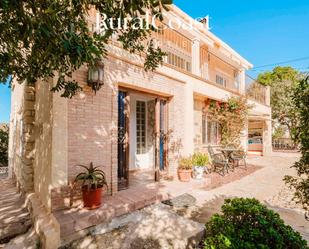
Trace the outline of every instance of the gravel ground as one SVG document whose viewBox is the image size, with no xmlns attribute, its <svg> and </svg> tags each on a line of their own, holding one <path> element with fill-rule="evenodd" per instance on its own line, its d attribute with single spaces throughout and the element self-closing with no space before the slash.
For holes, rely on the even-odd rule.
<svg viewBox="0 0 309 249">
<path fill-rule="evenodd" d="M 72 242 L 65 246 L 61 247 L 61 249 L 131 249 L 180 249 L 195 248 L 202 238 L 204 233 L 204 225 L 193 221 L 181 216 L 177 215 L 170 206 L 162 204 L 156 204 L 122 217 L 116 218 L 112 229 L 109 224 L 103 224 L 95 227 L 93 230 L 89 231 L 89 235 Z"/>
<path fill-rule="evenodd" d="M 285 184 L 278 194 L 273 196 L 266 200 L 266 202 L 275 207 L 280 207 L 290 209 L 303 210 L 302 207 L 302 205 L 293 200 L 293 190 L 292 190 L 287 186 Z"/>
<path fill-rule="evenodd" d="M 41 248 L 41 244 L 39 238 L 39 237 L 35 232 L 33 228 L 31 228 L 27 233 L 20 235 L 9 241 L 9 243 L 0 245 L 0 248 L 3 249 L 39 249 Z"/>
</svg>

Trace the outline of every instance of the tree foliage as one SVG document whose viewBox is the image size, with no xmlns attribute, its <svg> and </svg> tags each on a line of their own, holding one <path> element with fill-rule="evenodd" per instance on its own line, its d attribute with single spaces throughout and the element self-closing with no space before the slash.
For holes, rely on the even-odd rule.
<svg viewBox="0 0 309 249">
<path fill-rule="evenodd" d="M 280 125 L 276 127 L 274 127 L 274 131 L 272 137 L 274 139 L 278 139 L 283 138 L 286 132 L 286 127 L 281 125 Z"/>
<path fill-rule="evenodd" d="M 301 235 L 289 226 L 284 224 L 284 222 L 279 215 L 260 203 L 257 199 L 253 199 L 234 198 L 236 199 L 226 199 L 224 204 L 221 209 L 223 214 L 215 214 L 206 225 L 206 234 L 204 242 L 204 249 L 269 249 L 308 249 L 306 241 L 302 239 Z"/>
<path fill-rule="evenodd" d="M 306 210 L 309 211 L 309 76 L 301 81 L 295 90 L 293 97 L 293 100 L 300 119 L 294 135 L 296 140 L 300 142 L 301 158 L 293 167 L 297 170 L 298 177 L 285 176 L 285 180 L 295 191 L 295 198 L 298 203 L 301 203 Z"/>
<path fill-rule="evenodd" d="M 5 126 L 0 127 L 0 165 L 8 166 L 8 150 L 9 134 L 9 130 L 7 125 L 3 125 Z"/>
<path fill-rule="evenodd" d="M 39 79 L 45 80 L 56 75 L 58 79 L 57 84 L 52 90 L 57 91 L 62 91 L 62 97 L 71 97 L 78 91 L 82 89 L 80 83 L 71 79 L 72 73 L 83 65 L 92 66 L 100 59 L 106 55 L 106 47 L 114 33 L 124 49 L 132 53 L 142 53 L 146 55 L 145 64 L 145 70 L 154 70 L 162 61 L 164 53 L 149 39 L 150 33 L 156 30 L 151 23 L 149 29 L 145 29 L 146 23 L 142 21 L 142 28 L 135 29 L 137 23 L 147 10 L 159 20 L 163 19 L 162 12 L 173 0 L 125 0 L 121 1 L 107 0 L 81 0 L 77 1 L 69 0 L 46 0 L 42 1 L 22 0 L 0 0 L 0 82 L 5 82 L 9 76 L 15 77 L 18 81 L 33 84 Z M 105 32 L 93 31 L 88 19 L 89 14 L 94 8 L 102 15 L 106 15 L 106 22 L 101 25 L 105 27 Z M 122 29 L 112 29 L 119 24 Z M 125 17 L 129 21 L 125 24 Z M 109 22 L 110 18 L 114 22 Z"/>
<path fill-rule="evenodd" d="M 258 77 L 258 82 L 264 85 L 271 87 L 271 96 L 272 118 L 276 121 L 287 128 L 292 139 L 298 122 L 298 117 L 293 100 L 293 93 L 298 84 L 300 76 L 299 72 L 291 67 L 276 67 L 271 71 L 261 73 Z"/>
<path fill-rule="evenodd" d="M 215 101 L 211 103 L 210 108 L 210 112 L 212 116 L 213 120 L 218 122 L 220 126 L 221 136 L 221 144 L 226 145 L 233 145 L 239 148 L 240 144 L 240 137 L 241 133 L 244 129 L 246 124 L 249 110 L 251 106 L 247 104 L 247 99 L 240 97 L 231 97 L 225 102 L 220 103 Z"/>
</svg>

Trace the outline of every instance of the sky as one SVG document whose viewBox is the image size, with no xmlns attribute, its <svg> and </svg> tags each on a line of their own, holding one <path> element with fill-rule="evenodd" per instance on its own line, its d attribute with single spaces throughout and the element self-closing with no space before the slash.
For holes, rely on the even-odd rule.
<svg viewBox="0 0 309 249">
<path fill-rule="evenodd" d="M 211 31 L 234 49 L 241 55 L 252 63 L 256 67 L 283 62 L 305 57 L 309 57 L 309 0 L 253 0 L 249 1 L 241 0 L 193 0 L 189 1 L 179 0 L 174 0 L 175 4 L 191 16 L 195 18 L 203 17 L 209 14 Z M 309 59 L 293 63 L 283 64 L 293 66 L 302 70 L 309 68 Z M 247 73 L 254 77 L 263 70 L 271 70 L 274 66 L 258 68 L 255 70 Z"/>
<path fill-rule="evenodd" d="M 10 89 L 8 86 L 8 84 L 4 85 L 5 84 L 0 84 L 0 123 L 4 123 L 3 122 L 7 123 L 9 122 L 10 108 Z"/>
<path fill-rule="evenodd" d="M 279 63 L 309 56 L 309 0 L 253 0 L 249 1 L 241 0 L 174 0 L 175 4 L 191 16 L 195 18 L 203 17 L 209 14 L 211 31 L 234 49 L 256 67 L 272 64 L 268 67 L 257 68 L 247 73 L 255 78 L 259 73 L 265 70 L 269 70 Z M 6 86 L 0 84 L 0 122 L 8 122 L 9 118 L 10 102 L 10 89 Z M 300 70 L 309 70 L 309 59 L 300 61 L 283 64 L 282 65 L 290 65 Z"/>
</svg>

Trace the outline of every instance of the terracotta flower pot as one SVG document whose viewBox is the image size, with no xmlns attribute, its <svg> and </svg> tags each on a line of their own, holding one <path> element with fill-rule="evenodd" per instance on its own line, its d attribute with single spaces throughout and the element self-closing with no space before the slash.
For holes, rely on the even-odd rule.
<svg viewBox="0 0 309 249">
<path fill-rule="evenodd" d="M 178 176 L 180 181 L 185 182 L 189 182 L 191 178 L 192 170 L 190 170 L 178 169 Z"/>
<path fill-rule="evenodd" d="M 95 209 L 100 207 L 101 205 L 102 195 L 102 191 L 103 187 L 98 187 L 97 189 L 93 189 L 93 188 L 88 189 L 86 185 L 82 188 L 82 192 L 84 207 L 90 209 Z"/>
</svg>

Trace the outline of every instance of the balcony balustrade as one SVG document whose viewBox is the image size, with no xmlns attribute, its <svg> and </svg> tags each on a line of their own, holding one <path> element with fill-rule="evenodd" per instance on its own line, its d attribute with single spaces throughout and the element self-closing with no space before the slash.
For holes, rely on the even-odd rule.
<svg viewBox="0 0 309 249">
<path fill-rule="evenodd" d="M 184 70 L 188 72 L 192 72 L 192 41 L 183 35 L 176 31 L 171 29 L 165 29 L 161 31 L 153 34 L 154 37 L 157 41 L 158 46 L 168 55 L 164 58 L 164 62 L 173 66 L 179 69 Z"/>
<path fill-rule="evenodd" d="M 242 72 L 237 68 L 212 52 L 205 46 L 201 45 L 197 52 L 193 49 L 194 43 L 193 41 L 174 29 L 165 28 L 159 32 L 154 32 L 151 37 L 155 39 L 157 45 L 168 55 L 164 57 L 164 62 L 169 65 L 171 65 L 176 69 L 190 73 L 210 82 L 226 89 L 229 91 L 236 92 L 243 94 L 245 93 L 248 98 L 265 105 L 269 105 L 268 94 L 269 89 L 248 76 L 245 77 L 243 72 Z M 117 34 L 114 34 L 110 42 L 110 44 L 117 46 L 122 46 L 117 40 Z M 199 65 L 197 70 L 193 70 L 194 64 Z"/>
<path fill-rule="evenodd" d="M 208 51 L 207 47 L 200 47 L 200 65 L 201 77 L 209 81 L 227 89 L 232 91 L 239 92 L 240 90 L 240 73 L 237 69 L 215 55 Z"/>
</svg>

